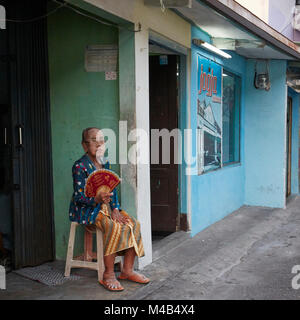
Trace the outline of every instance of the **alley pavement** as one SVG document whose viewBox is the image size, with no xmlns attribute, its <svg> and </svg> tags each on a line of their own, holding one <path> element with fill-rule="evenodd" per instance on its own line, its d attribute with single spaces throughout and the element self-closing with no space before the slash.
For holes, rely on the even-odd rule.
<svg viewBox="0 0 300 320">
<path fill-rule="evenodd" d="M 300 263 L 300 196 L 295 196 L 288 199 L 287 209 L 278 209 L 244 206 L 191 238 L 189 233 L 179 232 L 173 234 L 154 244 L 153 263 L 144 268 L 141 272 L 152 279 L 151 283 L 144 285 L 122 281 L 125 290 L 121 292 L 109 292 L 97 283 L 97 273 L 92 270 L 73 269 L 72 274 L 81 275 L 81 279 L 74 281 L 70 281 L 58 286 L 47 286 L 24 278 L 12 272 L 7 274 L 6 290 L 0 290 L 0 299 L 68 299 L 129 300 L 230 300 L 298 300 L 300 295 Z M 50 263 L 62 272 L 64 267 L 64 261 L 57 261 Z M 299 281 L 296 273 L 292 273 L 292 269 L 299 274 Z"/>
</svg>

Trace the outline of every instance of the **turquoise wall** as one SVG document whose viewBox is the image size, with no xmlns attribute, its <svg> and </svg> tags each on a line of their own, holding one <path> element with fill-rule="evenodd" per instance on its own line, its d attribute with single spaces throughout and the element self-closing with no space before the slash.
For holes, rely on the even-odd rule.
<svg viewBox="0 0 300 320">
<path fill-rule="evenodd" d="M 240 141 L 241 163 L 229 165 L 221 169 L 205 173 L 201 175 L 191 175 L 191 188 L 192 192 L 191 196 L 192 216 L 192 236 L 199 232 L 208 226 L 224 217 L 233 211 L 241 207 L 244 203 L 244 136 L 245 108 L 244 99 L 241 99 L 241 134 Z M 242 88 L 241 96 L 245 97 L 245 84 L 246 62 L 243 58 L 237 55 L 233 52 L 228 52 L 232 55 L 232 59 L 223 59 L 197 47 L 192 44 L 191 77 L 191 126 L 192 130 L 196 130 L 197 126 L 197 55 L 200 54 L 215 61 L 221 65 L 227 70 L 240 76 L 242 80 Z M 202 39 L 208 35 L 193 27 L 192 30 L 192 38 L 198 38 Z M 193 157 L 196 155 L 196 141 L 193 141 L 192 148 Z M 209 41 L 208 37 L 203 40 Z"/>
<path fill-rule="evenodd" d="M 61 9 L 48 18 L 49 56 L 51 113 L 54 192 L 56 251 L 57 258 L 64 258 L 66 254 L 70 223 L 68 216 L 69 203 L 72 193 L 72 180 L 71 169 L 74 162 L 84 154 L 81 145 L 81 133 L 84 128 L 92 126 L 103 128 L 112 128 L 118 136 L 119 104 L 119 80 L 105 81 L 105 72 L 87 73 L 84 68 L 84 54 L 86 45 L 103 44 L 118 44 L 118 29 L 104 25 L 75 13 L 67 9 Z M 111 168 L 119 173 L 118 165 Z"/>
<path fill-rule="evenodd" d="M 270 71 L 271 87 L 270 91 L 260 90 L 255 89 L 253 84 L 255 65 L 255 61 L 247 60 L 247 70 L 245 100 L 245 200 L 245 204 L 250 205 L 276 207 L 285 207 L 285 186 L 286 172 L 285 168 L 286 154 L 285 150 L 286 128 L 286 113 L 287 97 L 286 74 L 286 61 L 278 60 L 270 62 Z"/>
<path fill-rule="evenodd" d="M 289 87 L 288 94 L 292 99 L 292 143 L 291 176 L 291 193 L 294 194 L 298 194 L 299 192 L 299 176 L 298 172 L 299 154 L 299 102 L 300 102 L 299 98 L 299 94 L 290 88 Z"/>
<path fill-rule="evenodd" d="M 240 76 L 242 81 L 240 131 L 240 163 L 227 166 L 220 169 L 197 176 L 197 169 L 191 177 L 192 236 L 217 221 L 244 205 L 250 205 L 276 207 L 285 207 L 285 202 L 286 154 L 285 150 L 287 89 L 286 82 L 286 61 L 281 60 L 271 61 L 270 66 L 271 89 L 268 91 L 255 89 L 253 84 L 254 78 L 255 61 L 242 58 L 233 52 L 228 52 L 232 55 L 232 59 L 224 59 L 205 50 L 192 45 L 191 74 L 191 127 L 195 132 L 197 124 L 197 55 L 200 54 L 223 66 L 227 70 Z M 298 167 L 299 125 L 299 95 L 292 91 L 293 99 L 292 164 L 292 193 L 299 193 Z M 197 38 L 210 42 L 208 35 L 197 28 L 192 26 L 192 38 Z M 192 142 L 192 155 L 196 157 L 196 143 L 195 138 Z M 197 136 L 194 131 L 193 137 Z"/>
</svg>

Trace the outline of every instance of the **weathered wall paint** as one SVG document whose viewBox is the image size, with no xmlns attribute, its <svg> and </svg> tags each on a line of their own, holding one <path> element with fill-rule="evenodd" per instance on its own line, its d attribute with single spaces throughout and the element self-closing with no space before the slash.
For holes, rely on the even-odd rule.
<svg viewBox="0 0 300 320">
<path fill-rule="evenodd" d="M 240 140 L 241 160 L 240 164 L 233 164 L 214 171 L 208 172 L 203 175 L 191 175 L 192 205 L 192 236 L 204 229 L 213 223 L 221 219 L 233 211 L 241 207 L 244 203 L 244 165 L 245 167 L 244 157 L 244 102 L 241 98 L 241 135 Z M 246 66 L 245 59 L 237 55 L 233 52 L 228 52 L 232 55 L 232 59 L 223 59 L 219 56 L 215 56 L 208 52 L 192 45 L 191 85 L 191 127 L 194 131 L 197 126 L 197 55 L 199 53 L 209 58 L 222 65 L 227 70 L 240 76 L 242 80 L 242 98 L 245 94 L 245 86 L 244 88 Z M 192 37 L 196 37 L 209 42 L 209 38 L 198 29 L 192 27 Z M 192 148 L 193 156 L 196 155 L 196 142 L 192 141 Z"/>
<path fill-rule="evenodd" d="M 81 16 L 67 9 L 61 9 L 54 15 L 49 16 L 48 21 L 50 82 L 51 116 L 53 156 L 54 202 L 57 258 L 64 258 L 66 253 L 70 222 L 68 216 L 69 203 L 72 193 L 72 180 L 71 169 L 74 162 L 84 154 L 81 145 L 81 135 L 82 129 L 92 126 L 107 128 L 112 128 L 118 135 L 119 103 L 119 81 L 105 81 L 105 73 L 87 73 L 84 69 L 84 54 L 86 45 L 95 44 L 118 44 L 118 29 L 106 26 L 87 18 Z M 113 166 L 113 170 L 119 171 L 118 166 Z M 77 243 L 83 243 L 79 239 Z"/>
<path fill-rule="evenodd" d="M 147 156 L 149 145 L 149 105 L 149 85 L 148 62 L 149 58 L 148 41 L 148 30 L 143 30 L 137 33 L 133 33 L 122 29 L 119 36 L 120 56 L 119 62 L 120 68 L 120 120 L 127 121 L 128 139 L 127 147 L 128 153 L 132 160 L 137 159 L 137 151 L 134 149 L 137 144 L 135 135 L 131 135 L 135 130 L 139 140 L 144 139 L 141 145 L 145 149 L 140 151 L 140 155 Z M 141 231 L 145 252 L 145 256 L 138 259 L 138 268 L 142 268 L 152 262 L 151 222 L 150 183 L 150 168 L 148 163 L 140 164 L 129 163 L 121 165 L 122 177 L 123 180 L 121 185 L 122 197 L 123 200 L 122 205 L 126 211 L 132 210 L 131 214 L 135 215 L 141 224 Z M 148 135 L 143 137 L 138 130 L 144 130 Z"/>
<path fill-rule="evenodd" d="M 149 94 L 149 34 L 147 29 L 135 34 L 135 86 L 135 95 L 136 103 L 135 107 L 136 125 L 137 130 L 142 130 L 148 134 L 146 135 L 139 135 L 139 140 L 143 141 L 139 153 L 147 158 L 147 160 L 150 159 L 150 148 L 149 144 L 150 130 L 150 117 Z M 137 165 L 137 188 L 136 201 L 138 210 L 137 217 L 141 224 L 141 229 L 144 242 L 145 256 L 139 259 L 139 267 L 142 268 L 152 261 L 151 214 L 150 183 L 150 167 L 149 163 L 141 163 Z"/>
<path fill-rule="evenodd" d="M 99 8 L 104 9 L 112 14 L 122 18 L 133 23 L 141 23 L 143 29 L 150 29 L 157 32 L 174 41 L 179 43 L 188 48 L 191 46 L 190 39 L 190 24 L 174 12 L 168 9 L 166 9 L 163 13 L 160 7 L 146 6 L 144 4 L 144 0 L 84 0 L 84 2 L 91 4 Z"/>
<path fill-rule="evenodd" d="M 286 149 L 286 114 L 287 98 L 286 75 L 286 61 L 278 60 L 270 62 L 270 71 L 271 87 L 270 91 L 260 90 L 255 89 L 253 84 L 255 65 L 255 61 L 248 59 L 247 64 L 246 91 L 245 98 L 245 166 L 245 204 L 250 205 L 274 207 L 285 207 Z"/>
</svg>

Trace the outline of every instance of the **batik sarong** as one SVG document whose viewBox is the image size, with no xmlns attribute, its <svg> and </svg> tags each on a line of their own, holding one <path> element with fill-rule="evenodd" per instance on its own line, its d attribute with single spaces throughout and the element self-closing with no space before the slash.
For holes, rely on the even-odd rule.
<svg viewBox="0 0 300 320">
<path fill-rule="evenodd" d="M 106 256 L 115 253 L 121 256 L 125 254 L 124 250 L 129 248 L 134 247 L 137 256 L 140 257 L 144 256 L 144 249 L 141 235 L 140 224 L 136 219 L 123 210 L 120 210 L 120 213 L 130 219 L 127 224 L 123 224 L 112 220 L 110 213 L 105 206 L 99 212 L 96 219 L 95 224 L 103 233 L 103 238 L 104 256 Z"/>
</svg>

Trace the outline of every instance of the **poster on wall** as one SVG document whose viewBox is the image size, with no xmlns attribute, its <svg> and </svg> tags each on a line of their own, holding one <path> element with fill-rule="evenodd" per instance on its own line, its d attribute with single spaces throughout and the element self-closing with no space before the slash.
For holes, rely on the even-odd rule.
<svg viewBox="0 0 300 320">
<path fill-rule="evenodd" d="M 221 66 L 206 58 L 198 55 L 197 66 L 198 87 L 197 100 L 197 129 L 198 134 L 197 138 L 198 150 L 197 158 L 198 164 L 198 175 L 221 167 L 221 163 L 222 129 L 222 68 Z"/>
</svg>

